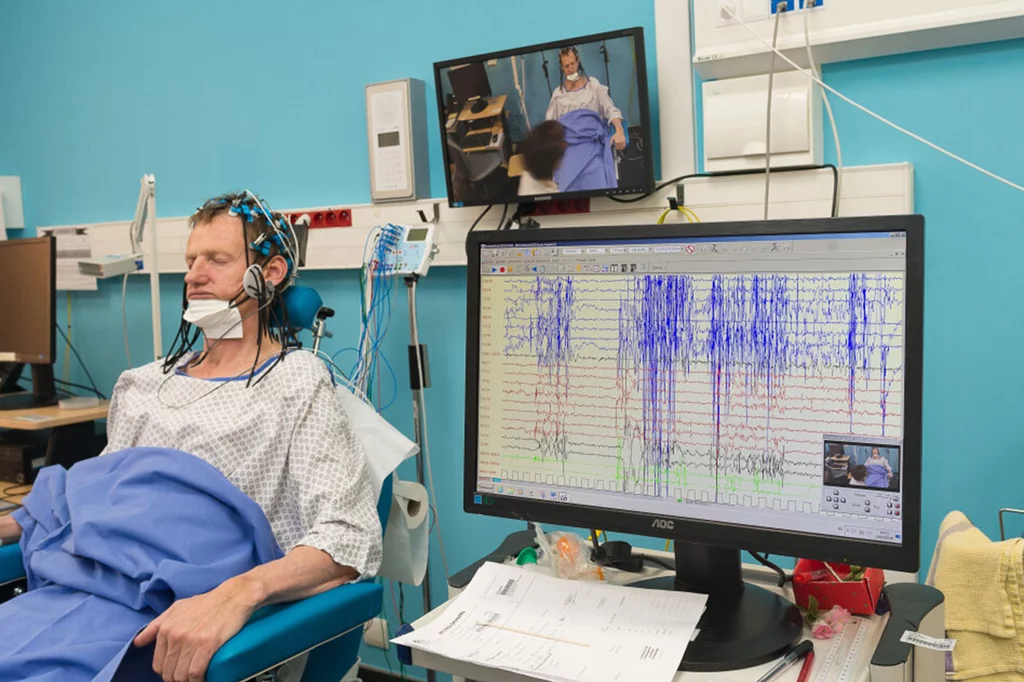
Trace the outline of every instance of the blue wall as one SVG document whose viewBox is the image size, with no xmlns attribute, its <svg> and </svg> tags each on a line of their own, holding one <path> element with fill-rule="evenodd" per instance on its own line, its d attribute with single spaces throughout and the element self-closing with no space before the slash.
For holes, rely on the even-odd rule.
<svg viewBox="0 0 1024 682">
<path fill-rule="evenodd" d="M 390 4 L 385 18 L 373 3 L 239 1 L 155 3 L 115 0 L 98 3 L 43 1 L 4 4 L 0 14 L 0 172 L 22 176 L 28 226 L 129 219 L 142 172 L 156 173 L 161 215 L 185 216 L 209 194 L 248 185 L 280 207 L 368 202 L 363 85 L 409 75 L 432 83 L 432 61 L 639 24 L 647 28 L 648 54 L 654 53 L 653 2 L 634 3 L 626 20 L 620 3 L 607 0 L 520 3 L 518 12 L 502 14 L 499 37 L 480 29 L 478 2 L 450 0 L 444 6 L 407 0 Z M 1021 506 L 1019 466 L 1022 371 L 1017 364 L 1024 325 L 1020 254 L 1024 249 L 1024 196 L 970 171 L 838 102 L 835 107 L 847 165 L 913 161 L 917 209 L 927 217 L 925 366 L 923 559 L 925 567 L 945 512 L 959 507 L 992 536 L 997 534 L 996 513 L 1000 506 Z M 1019 119 L 1024 103 L 1024 41 L 826 66 L 826 81 L 862 103 L 1010 178 L 1024 179 Z M 421 336 L 430 346 L 434 387 L 428 391 L 432 451 L 449 567 L 460 568 L 497 543 L 516 523 L 464 515 L 461 510 L 462 362 L 464 298 L 464 268 L 436 268 L 420 289 Z M 116 283 L 102 283 L 99 292 L 74 294 L 73 334 L 99 384 L 108 390 L 125 364 L 120 344 L 120 289 Z M 339 311 L 331 351 L 353 344 L 356 335 L 357 283 L 353 272 L 304 274 Z M 129 286 L 130 335 L 137 359 L 150 352 L 147 285 L 140 277 Z M 176 324 L 180 277 L 163 277 L 165 340 Z M 402 377 L 406 325 L 395 323 L 386 350 Z M 402 388 L 386 416 L 411 433 L 408 391 Z M 444 194 L 438 135 L 430 136 L 433 195 Z M 444 594 L 436 546 L 433 563 L 435 595 Z M 419 613 L 415 591 L 406 589 L 409 616 Z M 380 652 L 366 651 L 369 663 L 384 666 Z M 397 313 L 403 315 L 404 295 L 397 293 Z M 654 66 L 648 76 L 656 98 Z"/>
</svg>

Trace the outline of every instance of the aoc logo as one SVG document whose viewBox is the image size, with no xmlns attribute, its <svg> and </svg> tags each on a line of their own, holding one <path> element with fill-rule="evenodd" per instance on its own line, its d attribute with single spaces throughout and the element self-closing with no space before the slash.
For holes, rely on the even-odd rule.
<svg viewBox="0 0 1024 682">
<path fill-rule="evenodd" d="M 666 530 L 674 530 L 674 521 L 667 519 L 654 519 L 652 522 L 652 527 L 657 529 Z"/>
</svg>

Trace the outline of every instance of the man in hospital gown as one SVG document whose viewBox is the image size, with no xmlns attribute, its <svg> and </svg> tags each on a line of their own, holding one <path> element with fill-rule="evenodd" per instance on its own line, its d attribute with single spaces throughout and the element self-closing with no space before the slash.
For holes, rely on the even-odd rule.
<svg viewBox="0 0 1024 682">
<path fill-rule="evenodd" d="M 117 383 L 111 400 L 106 453 L 134 447 L 165 447 L 189 452 L 210 463 L 262 508 L 285 556 L 227 581 L 211 592 L 179 601 L 150 624 L 134 641 L 138 647 L 155 641 L 154 670 L 165 680 L 201 680 L 215 651 L 242 628 L 254 611 L 265 605 L 305 598 L 377 571 L 381 560 L 381 529 L 363 451 L 335 397 L 331 378 L 322 362 L 308 352 L 288 349 L 288 334 L 274 333 L 268 324 L 270 310 L 297 267 L 296 246 L 279 237 L 288 230 L 275 230 L 254 196 L 240 193 L 210 200 L 193 216 L 186 256 L 185 290 L 190 312 L 185 315 L 204 330 L 203 353 L 189 350 L 195 335 L 184 322 L 168 360 L 124 372 Z M 266 288 L 255 298 L 243 292 L 243 278 L 251 263 L 276 293 Z M 21 528 L 9 517 L 0 519 L 0 536 L 7 542 L 19 537 Z"/>
</svg>

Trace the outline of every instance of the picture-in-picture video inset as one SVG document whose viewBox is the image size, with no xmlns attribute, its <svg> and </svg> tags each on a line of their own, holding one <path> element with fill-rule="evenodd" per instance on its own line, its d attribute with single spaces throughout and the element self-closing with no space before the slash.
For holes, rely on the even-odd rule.
<svg viewBox="0 0 1024 682">
<path fill-rule="evenodd" d="M 900 491 L 900 449 L 890 444 L 850 443 L 826 440 L 824 446 L 824 464 L 823 483 L 828 486 L 864 487 L 879 490 Z"/>
<path fill-rule="evenodd" d="M 646 71 L 642 28 L 637 28 L 435 64 L 449 202 L 453 207 L 525 202 L 533 199 L 564 198 L 650 192 L 653 179 Z"/>
</svg>

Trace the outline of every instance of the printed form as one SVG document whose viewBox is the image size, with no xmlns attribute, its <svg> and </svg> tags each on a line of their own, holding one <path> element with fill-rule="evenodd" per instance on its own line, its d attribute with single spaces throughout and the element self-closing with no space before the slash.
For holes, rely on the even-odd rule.
<svg viewBox="0 0 1024 682">
<path fill-rule="evenodd" d="M 462 593 L 454 599 L 440 616 L 423 628 L 394 639 L 395 643 L 453 659 L 515 672 L 554 682 L 645 682 L 671 681 L 707 603 L 707 595 L 616 586 L 598 582 L 565 580 L 494 563 L 485 563 Z"/>
</svg>

